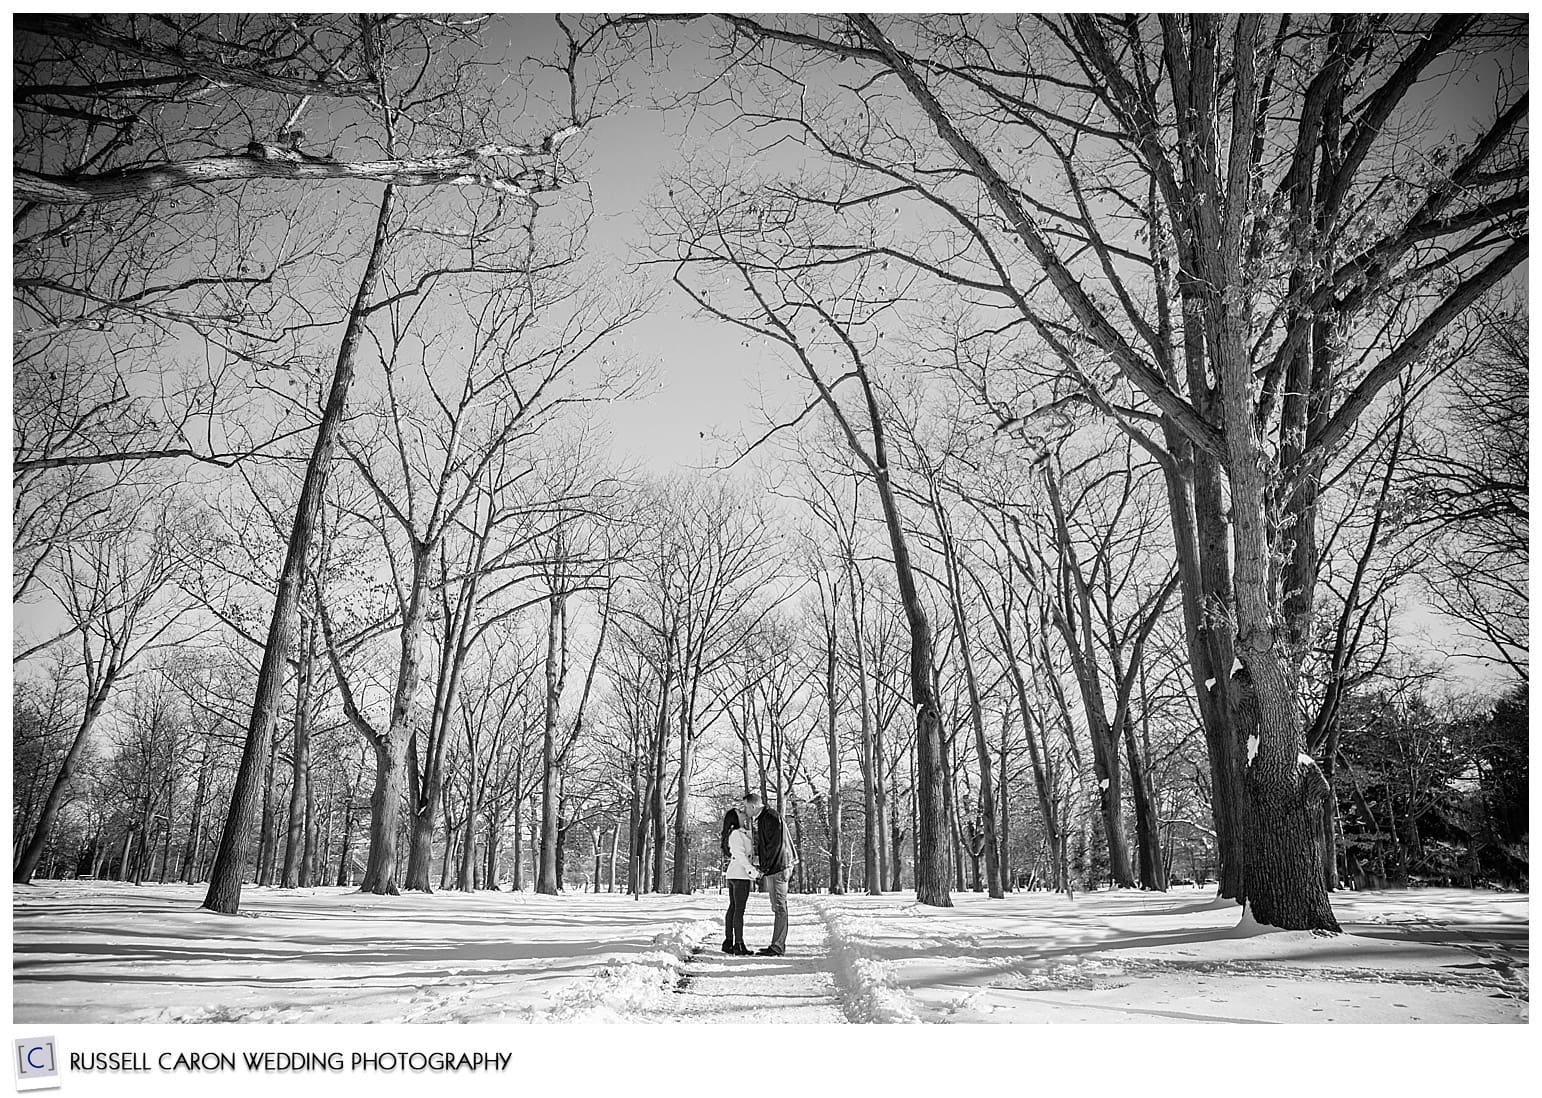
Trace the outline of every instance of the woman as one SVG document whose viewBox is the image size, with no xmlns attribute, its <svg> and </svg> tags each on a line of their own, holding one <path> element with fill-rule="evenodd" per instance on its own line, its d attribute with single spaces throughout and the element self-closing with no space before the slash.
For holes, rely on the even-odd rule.
<svg viewBox="0 0 1542 1098">
<path fill-rule="evenodd" d="M 729 889 L 729 906 L 725 916 L 725 937 L 722 950 L 725 954 L 748 955 L 749 951 L 744 943 L 743 921 L 752 879 L 756 873 L 751 864 L 752 842 L 738 808 L 730 808 L 725 814 L 720 845 L 729 862 L 723 874 Z"/>
</svg>

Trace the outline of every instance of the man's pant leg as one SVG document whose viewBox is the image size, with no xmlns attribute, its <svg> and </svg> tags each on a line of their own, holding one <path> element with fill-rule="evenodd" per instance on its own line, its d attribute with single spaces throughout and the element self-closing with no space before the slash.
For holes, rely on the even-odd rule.
<svg viewBox="0 0 1542 1098">
<path fill-rule="evenodd" d="M 773 937 L 770 946 L 779 952 L 784 952 L 788 926 L 787 887 L 787 873 L 784 871 L 769 875 L 765 878 L 771 907 L 774 917 Z"/>
</svg>

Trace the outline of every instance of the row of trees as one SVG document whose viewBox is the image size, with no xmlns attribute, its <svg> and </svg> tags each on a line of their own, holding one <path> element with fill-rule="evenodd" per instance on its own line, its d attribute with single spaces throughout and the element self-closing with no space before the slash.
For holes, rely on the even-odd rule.
<svg viewBox="0 0 1542 1098">
<path fill-rule="evenodd" d="M 694 886 L 700 794 L 758 786 L 790 816 L 808 887 L 914 888 L 941 906 L 965 879 L 997 896 L 1022 874 L 1064 890 L 1096 882 L 1165 888 L 1179 843 L 1212 849 L 1222 891 L 1274 926 L 1333 928 L 1327 898 L 1347 860 L 1340 792 L 1354 785 L 1360 829 L 1382 827 L 1360 777 L 1350 713 L 1396 679 L 1400 598 L 1427 596 L 1525 679 L 1525 319 L 1503 304 L 1526 250 L 1524 24 L 1486 17 L 787 19 L 560 19 L 518 102 L 478 67 L 480 20 L 234 16 L 21 19 L 18 25 L 16 602 L 39 610 L 16 658 L 60 669 L 18 698 L 18 760 L 35 772 L 18 795 L 16 879 L 101 851 L 106 803 L 126 835 L 117 872 L 210 879 L 207 907 L 234 911 L 244 879 L 314 882 L 361 850 L 366 890 L 497 883 L 505 843 L 518 881 L 528 837 L 535 888 L 556 892 L 583 830 L 598 882 L 603 834 L 633 891 Z M 752 504 L 724 480 L 647 484 L 612 464 L 585 407 L 628 394 L 646 373 L 618 341 L 643 307 L 600 274 L 566 152 L 670 33 L 721 62 L 696 104 L 713 135 L 732 133 L 748 154 L 725 168 L 703 155 L 658 196 L 649 261 L 701 309 L 778 353 L 809 393 L 758 445 L 782 445 L 777 504 Z M 104 724 L 136 737 L 93 770 L 140 758 L 132 802 L 82 798 L 74 780 Z M 1479 58 L 1479 122 L 1468 128 L 1444 75 Z"/>
<path fill-rule="evenodd" d="M 553 891 L 587 879 L 638 891 L 689 891 L 713 880 L 712 812 L 748 788 L 787 813 L 801 857 L 795 888 L 882 891 L 913 883 L 919 830 L 903 612 L 883 554 L 883 520 L 863 506 L 862 477 L 830 437 L 804 455 L 805 473 L 782 484 L 774 512 L 718 482 L 659 482 L 562 497 L 562 485 L 609 485 L 565 445 L 562 477 L 533 475 L 529 514 L 510 528 L 537 532 L 479 549 L 485 570 L 433 577 L 402 772 L 381 765 L 381 727 L 393 709 L 403 584 L 390 516 L 358 505 L 326 521 L 332 564 L 302 611 L 301 643 L 286 696 L 287 727 L 264 758 L 252 880 L 287 886 L 355 882 L 386 891 L 509 884 Z M 1162 544 L 1157 478 L 1118 446 L 1072 467 L 1040 468 L 1034 506 L 993 502 L 976 482 L 947 479 L 934 456 L 945 447 L 902 445 L 895 453 L 909 481 L 930 486 L 906 507 L 927 614 L 944 623 L 930 675 L 942 709 L 946 884 L 1001 892 L 1023 883 L 1073 891 L 1106 883 L 1157 888 L 1214 872 L 1213 809 L 1198 714 L 1185 687 L 1181 631 L 1163 608 L 1175 586 Z M 253 499 L 239 524 L 233 507 L 199 529 L 198 560 L 182 560 L 158 621 L 203 620 L 216 648 L 184 633 L 141 661 L 43 856 L 42 871 L 204 880 L 213 865 L 259 646 L 241 622 L 255 556 L 275 556 L 278 533 Z M 1411 717 L 1432 702 L 1394 656 L 1356 663 L 1357 688 L 1346 692 L 1330 871 L 1348 881 L 1435 873 L 1416 838 L 1421 820 L 1439 818 L 1446 878 L 1515 878 L 1517 746 L 1453 746 L 1475 717 L 1452 702 L 1440 722 Z M 36 834 L 48 779 L 73 741 L 84 700 L 63 660 L 47 682 L 25 683 L 17 705 L 17 840 Z M 1470 820 L 1453 831 L 1448 805 L 1466 796 Z M 793 534 L 774 536 L 775 518 L 803 515 Z M 468 588 L 493 596 L 469 606 L 455 598 Z M 1371 624 L 1376 649 L 1390 649 L 1383 625 Z M 1414 709 L 1378 711 L 1394 693 Z M 252 535 L 267 521 L 268 546 Z"/>
</svg>

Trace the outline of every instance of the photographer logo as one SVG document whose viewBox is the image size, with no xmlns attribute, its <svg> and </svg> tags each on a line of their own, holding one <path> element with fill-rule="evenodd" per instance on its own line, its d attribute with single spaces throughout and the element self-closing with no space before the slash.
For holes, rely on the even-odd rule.
<svg viewBox="0 0 1542 1098">
<path fill-rule="evenodd" d="M 19 1039 L 15 1041 L 15 1066 L 18 1092 L 60 1087 L 60 1079 L 57 1064 L 55 1040 L 52 1036 L 35 1038 Z"/>
</svg>

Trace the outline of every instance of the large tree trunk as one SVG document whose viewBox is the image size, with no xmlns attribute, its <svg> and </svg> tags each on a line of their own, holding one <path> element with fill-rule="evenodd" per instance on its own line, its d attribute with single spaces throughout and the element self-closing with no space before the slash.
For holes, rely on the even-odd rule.
<svg viewBox="0 0 1542 1098">
<path fill-rule="evenodd" d="M 132 822 L 125 830 L 124 842 L 116 870 L 115 880 L 124 881 L 129 878 L 129 864 L 133 840 L 138 824 Z"/>
<path fill-rule="evenodd" d="M 1245 892 L 1246 855 L 1244 837 L 1241 746 L 1246 735 L 1240 731 L 1242 703 L 1230 672 L 1237 660 L 1232 622 L 1228 614 L 1203 612 L 1204 607 L 1232 606 L 1234 585 L 1219 466 L 1208 454 L 1194 450 L 1195 487 L 1194 498 L 1200 553 L 1200 589 L 1195 599 L 1203 667 L 1195 666 L 1195 676 L 1206 673 L 1197 690 L 1210 760 L 1213 814 L 1219 857 L 1219 896 L 1242 900 Z M 1187 614 L 1190 599 L 1186 592 L 1184 599 Z"/>
<path fill-rule="evenodd" d="M 1317 929 L 1338 930 L 1315 854 L 1316 808 L 1312 793 L 1322 794 L 1301 763 L 1307 744 L 1299 702 L 1299 672 L 1288 651 L 1271 598 L 1266 463 L 1253 424 L 1253 375 L 1248 354 L 1239 257 L 1226 250 L 1214 273 L 1228 292 L 1220 299 L 1207 302 L 1226 416 L 1238 647 L 1241 666 L 1234 677 L 1244 697 L 1247 758 L 1244 764 L 1245 889 L 1248 908 L 1259 923 L 1291 930 Z M 1321 778 L 1313 764 L 1310 773 Z"/>
<path fill-rule="evenodd" d="M 468 784 L 468 798 L 460 843 L 460 851 L 455 886 L 458 891 L 467 892 L 474 891 L 475 885 L 476 834 L 478 811 L 476 796 L 476 783 L 473 781 Z"/>
<path fill-rule="evenodd" d="M 523 758 L 522 753 L 516 757 L 514 774 L 513 829 L 513 841 L 512 890 L 517 893 L 523 891 L 522 858 L 522 846 L 523 834 L 522 825 L 524 801 L 520 791 L 522 787 L 521 779 Z"/>
<path fill-rule="evenodd" d="M 411 844 L 404 887 L 411 890 L 430 892 L 434 828 L 445 798 L 443 752 L 451 718 L 450 706 L 457 689 L 464 653 L 459 647 L 454 625 L 447 623 L 445 644 L 423 758 L 419 760 L 415 737 L 409 741 L 408 765 Z M 444 858 L 444 878 L 448 880 L 451 851 L 447 841 Z"/>
<path fill-rule="evenodd" d="M 634 739 L 634 749 L 629 760 L 630 778 L 627 825 L 629 841 L 627 880 L 627 890 L 635 895 L 640 894 L 643 806 L 641 743 Z"/>
<path fill-rule="evenodd" d="M 309 788 L 310 774 L 310 694 L 314 667 L 315 625 L 302 615 L 300 621 L 301 645 L 294 725 L 294 738 L 291 765 L 291 782 L 281 883 L 285 889 L 299 887 L 308 829 L 307 809 L 311 802 Z"/>
<path fill-rule="evenodd" d="M 166 812 L 165 826 L 161 829 L 162 837 L 162 846 L 159 871 L 156 878 L 159 883 L 165 883 L 171 860 L 171 845 L 173 829 L 171 825 L 171 814 L 172 802 L 171 791 L 168 785 L 165 802 Z"/>
<path fill-rule="evenodd" d="M 888 868 L 890 857 L 887 832 L 885 826 L 885 809 L 888 799 L 888 791 L 885 779 L 884 756 L 884 743 L 885 723 L 880 721 L 875 724 L 874 741 L 874 793 L 876 813 L 876 827 L 878 842 L 878 855 L 879 881 L 888 880 Z"/>
<path fill-rule="evenodd" d="M 1145 663 L 1141 662 L 1138 670 L 1141 698 L 1141 735 L 1138 743 L 1133 724 L 1126 713 L 1125 736 L 1136 814 L 1139 869 L 1142 887 L 1158 891 L 1166 891 L 1168 887 L 1167 859 L 1163 856 L 1160 812 L 1151 777 L 1151 751 L 1149 720 L 1152 706 L 1146 682 Z M 1138 644 L 1134 659 L 1141 660 L 1140 648 Z"/>
<path fill-rule="evenodd" d="M 302 570 L 332 463 L 332 457 L 355 369 L 356 350 L 363 332 L 366 306 L 375 289 L 387 243 L 396 193 L 394 184 L 387 184 L 383 192 L 373 241 L 344 330 L 327 401 L 303 483 L 277 587 L 275 604 L 258 678 L 252 713 L 219 848 L 203 907 L 226 915 L 237 912 L 258 795 L 258 773 L 269 751 L 282 700 L 285 664 L 290 650 L 301 589 Z"/>
<path fill-rule="evenodd" d="M 668 739 L 668 701 L 670 678 L 666 672 L 654 742 L 653 775 L 650 785 L 652 796 L 649 813 L 652 830 L 652 865 L 650 879 L 652 892 L 663 892 L 667 854 L 665 811 L 665 761 Z"/>
<path fill-rule="evenodd" d="M 1330 892 L 1340 889 L 1339 862 L 1340 857 L 1338 800 L 1335 790 L 1334 782 L 1336 771 L 1338 735 L 1335 720 L 1335 728 L 1329 735 L 1322 766 L 1329 793 L 1322 798 L 1321 811 L 1322 830 L 1321 847 L 1321 859 L 1323 868 L 1324 886 Z"/>
<path fill-rule="evenodd" d="M 451 797 L 445 797 L 441 815 L 443 825 L 444 849 L 441 866 L 439 887 L 441 891 L 450 891 L 454 883 L 458 861 L 458 827 L 450 807 Z"/>
<path fill-rule="evenodd" d="M 1008 767 L 1009 757 L 1008 740 L 1009 718 L 1004 708 L 1003 712 L 999 748 L 999 794 L 1000 806 L 998 836 L 999 850 L 999 873 L 1003 890 L 1014 890 L 1014 881 L 1011 870 L 1008 845 L 1010 821 L 1010 809 L 1008 793 Z M 1025 735 L 1029 732 L 1025 726 Z"/>
<path fill-rule="evenodd" d="M 400 743 L 391 737 L 380 737 L 374 742 L 375 762 L 375 783 L 371 798 L 371 810 L 368 853 L 361 891 L 385 895 L 399 895 L 396 878 L 397 846 L 401 804 L 403 797 L 404 759 Z"/>
<path fill-rule="evenodd" d="M 351 846 L 354 812 L 352 789 L 345 798 L 337 872 L 335 882 L 337 887 L 344 887 L 352 884 L 351 863 Z"/>
<path fill-rule="evenodd" d="M 275 866 L 277 845 L 276 823 L 277 741 L 276 737 L 270 740 L 270 749 L 266 769 L 261 815 L 256 884 L 260 886 L 272 885 Z"/>
<path fill-rule="evenodd" d="M 559 889 L 557 847 L 557 802 L 558 766 L 556 741 L 560 699 L 566 676 L 567 659 L 566 596 L 559 592 L 550 595 L 548 601 L 548 628 L 545 670 L 546 691 L 543 714 L 540 838 L 536 887 L 537 893 L 555 895 Z"/>
<path fill-rule="evenodd" d="M 675 852 L 671 890 L 676 895 L 691 893 L 688 858 L 690 849 L 689 818 L 690 795 L 689 788 L 690 777 L 694 766 L 694 732 L 691 726 L 689 701 L 690 691 L 682 689 L 682 708 L 680 716 L 680 767 L 676 782 L 676 807 L 674 823 Z"/>
<path fill-rule="evenodd" d="M 559 781 L 557 802 L 558 808 L 556 849 L 555 853 L 556 875 L 556 883 L 559 893 L 565 885 L 566 858 L 566 845 L 570 822 L 564 811 L 564 797 L 562 783 Z"/>
<path fill-rule="evenodd" d="M 318 812 L 315 783 L 310 772 L 310 764 L 308 759 L 303 810 L 305 823 L 300 874 L 300 887 L 311 887 L 319 882 L 321 874 L 319 870 L 320 859 L 319 846 L 322 826 Z"/>
<path fill-rule="evenodd" d="M 1147 769 L 1139 751 L 1132 722 L 1125 720 L 1124 738 L 1130 775 L 1136 822 L 1139 877 L 1141 888 L 1158 891 L 1167 891 L 1166 875 L 1160 848 L 1160 822 L 1149 784 Z"/>
<path fill-rule="evenodd" d="M 792 802 L 793 843 L 796 859 L 794 890 L 800 893 L 808 891 L 805 875 L 805 860 L 803 856 L 803 838 L 800 801 L 794 795 Z"/>
<path fill-rule="evenodd" d="M 488 814 L 487 823 L 486 838 L 484 843 L 483 858 L 479 865 L 480 879 L 476 886 L 482 890 L 498 891 L 499 838 L 502 825 L 501 812 L 495 811 Z M 518 842 L 518 834 L 516 830 L 516 845 Z"/>
<path fill-rule="evenodd" d="M 361 890 L 377 894 L 398 895 L 398 843 L 412 729 L 412 711 L 421 678 L 423 637 L 426 629 L 427 593 L 430 578 L 427 546 L 420 543 L 413 548 L 412 584 L 401 627 L 401 652 L 388 728 L 384 735 L 375 735 L 372 740 L 376 756 L 376 785 L 371 802 L 370 848 Z M 409 841 L 416 842 L 421 834 L 421 814 L 414 802 Z M 420 885 L 427 889 L 427 871 L 425 858 Z M 431 813 L 426 820 L 430 846 L 433 820 Z M 411 780 L 416 781 L 416 764 Z"/>
<path fill-rule="evenodd" d="M 184 847 L 179 879 L 184 883 L 191 884 L 195 881 L 201 847 L 204 811 L 207 797 L 211 750 L 206 741 L 199 765 L 197 782 L 191 807 L 187 839 Z"/>
<path fill-rule="evenodd" d="M 434 834 L 438 812 L 437 797 L 419 789 L 416 797 L 409 788 L 408 798 L 408 861 L 401 887 L 414 891 L 431 892 L 430 881 Z M 406 768 L 409 774 L 419 765 L 410 754 Z"/>
<path fill-rule="evenodd" d="M 956 769 L 953 753 L 954 742 L 957 732 L 940 736 L 943 771 L 946 777 L 943 789 L 942 805 L 950 836 L 948 868 L 952 871 L 955 887 L 959 892 L 965 889 L 963 857 L 963 843 L 957 806 Z"/>
<path fill-rule="evenodd" d="M 832 600 L 825 626 L 826 640 L 824 685 L 826 706 L 826 741 L 829 763 L 829 808 L 828 823 L 830 835 L 828 856 L 830 889 L 831 894 L 842 894 L 845 890 L 842 874 L 841 832 L 842 820 L 840 789 L 840 756 L 837 730 L 836 695 L 836 670 L 837 660 L 835 620 L 837 612 Z"/>
<path fill-rule="evenodd" d="M 864 887 L 869 895 L 881 895 L 883 890 L 878 857 L 878 833 L 882 825 L 877 812 L 873 731 L 872 702 L 869 690 L 864 632 L 865 589 L 860 597 L 858 593 L 861 579 L 856 573 L 855 563 L 848 558 L 846 563 L 849 584 L 852 594 L 850 606 L 855 662 L 854 672 L 858 683 L 860 722 L 860 764 L 863 786 L 863 843 Z"/>
<path fill-rule="evenodd" d="M 1218 853 L 1219 896 L 1240 899 L 1243 891 L 1240 780 L 1228 669 L 1233 660 L 1230 626 L 1223 615 L 1204 613 L 1204 606 L 1229 605 L 1232 595 L 1224 522 L 1221 516 L 1218 473 L 1213 456 L 1189 442 L 1170 418 L 1163 416 L 1163 439 L 1171 459 L 1162 462 L 1175 550 L 1188 661 L 1207 748 L 1212 792 L 1212 816 Z M 1186 347 L 1191 387 L 1198 384 L 1196 404 L 1214 415 L 1213 402 L 1204 395 L 1203 350 L 1197 343 Z"/>
</svg>

